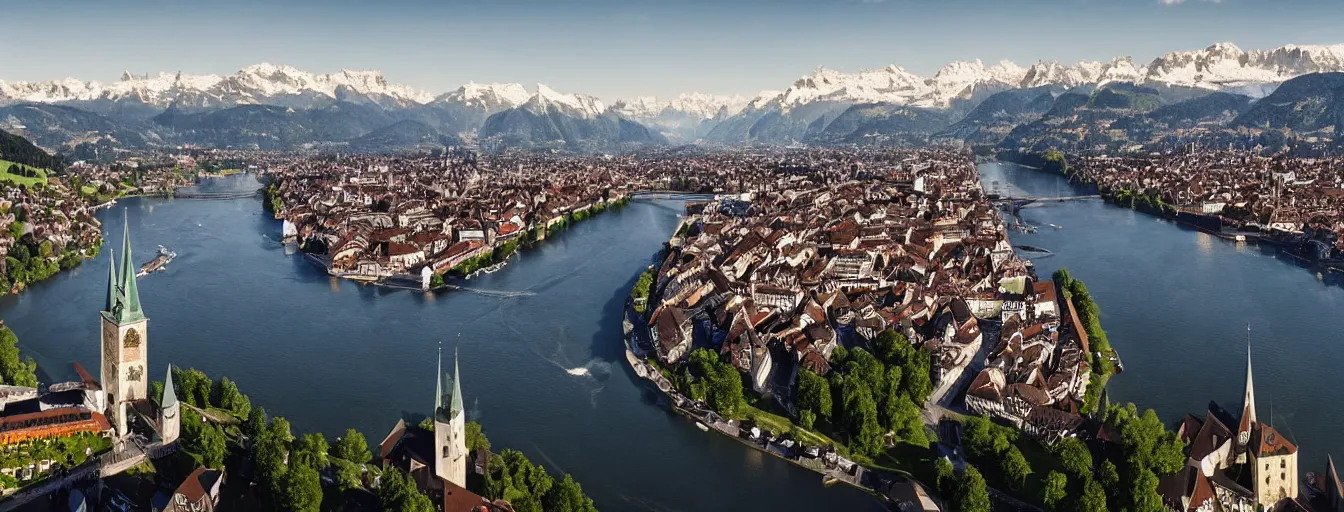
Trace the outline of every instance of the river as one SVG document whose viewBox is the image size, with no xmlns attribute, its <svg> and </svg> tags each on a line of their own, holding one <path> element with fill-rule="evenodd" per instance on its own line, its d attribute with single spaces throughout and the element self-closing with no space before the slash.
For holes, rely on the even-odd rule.
<svg viewBox="0 0 1344 512">
<path fill-rule="evenodd" d="M 1043 278 L 1066 266 L 1074 277 L 1083 280 L 1100 308 L 1102 324 L 1126 371 L 1110 381 L 1111 400 L 1155 409 L 1165 421 L 1176 421 L 1186 412 L 1202 416 L 1210 399 L 1238 414 L 1245 380 L 1247 327 L 1250 323 L 1257 414 L 1260 421 L 1269 421 L 1298 445 L 1302 471 L 1324 471 L 1326 454 L 1344 454 L 1344 442 L 1336 434 L 1341 412 L 1332 405 L 1333 390 L 1343 383 L 1344 352 L 1337 347 L 1344 335 L 1344 288 L 1319 281 L 1316 274 L 1267 249 L 1222 240 L 1192 229 L 1095 199 L 1047 204 L 1022 209 L 1021 217 L 1041 229 L 1035 234 L 1014 232 L 1009 236 L 1015 245 L 1026 244 L 1049 250 L 1056 254 L 1032 259 Z M 1000 192 L 1040 197 L 1079 194 L 1060 176 L 1009 164 L 989 163 L 980 165 L 983 184 L 990 189 L 997 180 Z"/>
<path fill-rule="evenodd" d="M 481 421 L 495 448 L 514 447 L 552 470 L 572 473 L 603 511 L 796 510 L 882 510 L 876 499 L 848 486 L 823 487 L 819 475 L 695 427 L 657 406 L 651 393 L 624 364 L 621 325 L 622 304 L 637 274 L 648 264 L 677 225 L 681 201 L 635 201 L 627 208 L 598 215 L 516 257 L 503 270 L 467 282 L 474 289 L 433 294 L 390 290 L 333 279 L 278 244 L 281 224 L 262 213 L 260 199 L 174 200 L 128 198 L 100 215 L 110 247 L 120 247 L 123 213 L 130 220 L 136 265 L 152 258 L 159 244 L 179 253 L 166 270 L 139 279 L 139 294 L 150 322 L 147 339 L 152 378 L 162 379 L 168 363 L 234 379 L 255 405 L 291 420 L 296 431 L 321 431 L 333 437 L 352 427 L 361 430 L 375 448 L 399 417 L 420 418 L 432 408 L 436 347 L 442 342 L 446 355 L 458 350 L 469 420 Z M 0 298 L 0 317 L 19 335 L 21 352 L 37 359 L 43 383 L 73 379 L 72 360 L 96 372 L 99 360 L 98 313 L 105 296 L 107 253 L 35 286 L 18 296 Z M 203 192 L 250 190 L 259 186 L 251 176 L 239 175 L 205 182 Z"/>
</svg>

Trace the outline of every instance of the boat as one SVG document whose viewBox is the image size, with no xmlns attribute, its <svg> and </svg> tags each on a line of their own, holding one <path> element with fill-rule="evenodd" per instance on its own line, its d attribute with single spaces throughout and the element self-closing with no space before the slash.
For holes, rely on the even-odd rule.
<svg viewBox="0 0 1344 512">
<path fill-rule="evenodd" d="M 1243 235 L 1239 234 L 1235 236 L 1235 241 L 1238 242 L 1244 242 L 1247 240 L 1246 239 L 1245 235 Z"/>
<path fill-rule="evenodd" d="M 697 428 L 698 428 L 703 431 L 708 431 L 709 429 L 710 428 L 701 422 L 697 421 L 696 424 Z"/>
<path fill-rule="evenodd" d="M 139 272 L 136 275 L 137 278 L 142 277 L 150 273 L 164 270 L 167 264 L 176 257 L 176 253 L 160 245 L 158 255 L 152 260 L 142 265 Z"/>
</svg>

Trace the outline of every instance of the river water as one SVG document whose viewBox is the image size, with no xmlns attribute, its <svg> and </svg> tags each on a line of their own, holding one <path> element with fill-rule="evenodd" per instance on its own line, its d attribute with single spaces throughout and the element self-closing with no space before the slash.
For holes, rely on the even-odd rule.
<svg viewBox="0 0 1344 512">
<path fill-rule="evenodd" d="M 460 353 L 462 382 L 469 419 L 482 422 L 495 448 L 514 447 L 550 469 L 572 473 L 603 511 L 800 510 L 882 510 L 877 500 L 846 486 L 824 487 L 818 475 L 710 433 L 661 409 L 624 363 L 621 330 L 623 300 L 633 282 L 678 224 L 680 201 L 636 201 L 623 210 L 601 214 L 515 258 L 504 270 L 467 282 L 474 290 L 433 294 L 389 290 L 333 279 L 278 244 L 281 224 L 263 214 L 260 199 L 216 200 L 127 199 L 100 214 L 110 246 L 120 248 L 123 213 L 129 220 L 137 265 L 152 258 L 159 244 L 179 253 L 166 270 L 140 279 L 139 290 L 150 327 L 147 338 L 152 378 L 162 379 L 168 363 L 234 378 L 256 405 L 289 419 L 297 430 L 339 435 L 349 427 L 360 429 L 375 447 L 401 416 L 417 419 L 432 409 L 436 346 Z M 99 310 L 104 299 L 108 251 L 98 258 L 0 302 L 0 317 L 20 336 L 20 350 L 38 360 L 43 383 L 73 379 L 72 360 L 96 372 L 98 362 Z M 242 175 L 207 182 L 200 187 L 207 192 L 255 189 L 255 179 Z"/>
<path fill-rule="evenodd" d="M 1062 266 L 1084 282 L 1100 307 L 1102 324 L 1124 364 L 1125 372 L 1111 380 L 1111 399 L 1155 409 L 1164 420 L 1175 421 L 1188 412 L 1202 416 L 1210 399 L 1238 414 L 1245 380 L 1247 327 L 1250 323 L 1257 414 L 1260 421 L 1269 421 L 1299 446 L 1299 463 L 1304 471 L 1324 471 L 1326 454 L 1344 454 L 1344 441 L 1337 436 L 1340 414 L 1334 392 L 1343 382 L 1344 350 L 1339 350 L 1344 334 L 1344 288 L 1319 280 L 1316 274 L 1266 249 L 1228 241 L 1096 199 L 1048 204 L 1022 209 L 1022 219 L 1041 228 L 1036 234 L 1014 232 L 1009 236 L 1015 245 L 1031 245 L 1052 251 L 1055 255 L 1032 258 L 1043 279 Z M 989 163 L 980 165 L 983 184 L 990 189 L 997 180 L 1000 192 L 1045 197 L 1079 194 L 1057 175 L 1007 164 Z"/>
</svg>

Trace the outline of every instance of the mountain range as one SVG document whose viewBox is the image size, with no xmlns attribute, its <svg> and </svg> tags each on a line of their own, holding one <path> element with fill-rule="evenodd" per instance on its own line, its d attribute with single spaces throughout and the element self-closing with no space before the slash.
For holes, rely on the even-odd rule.
<svg viewBox="0 0 1344 512">
<path fill-rule="evenodd" d="M 273 64 L 251 65 L 231 75 L 135 74 L 128 72 L 112 83 L 71 79 L 41 82 L 0 82 L 0 128 L 21 133 L 44 147 L 66 151 L 88 144 L 132 149 L 180 145 L 276 149 L 352 147 L 361 150 L 399 150 L 462 140 L 500 145 L 595 150 L 698 140 L 720 144 L 896 142 L 930 137 L 956 139 L 975 144 L 1036 143 L 1051 137 L 1025 126 L 1056 113 L 1067 113 L 1074 122 L 1119 122 L 1122 129 L 1196 125 L 1248 115 L 1234 126 L 1328 130 L 1339 109 L 1325 106 L 1313 119 L 1294 120 L 1265 117 L 1271 106 L 1261 106 L 1283 82 L 1306 75 L 1344 72 L 1344 46 L 1285 46 L 1268 50 L 1243 50 L 1230 43 L 1218 43 L 1201 50 L 1172 52 L 1141 65 L 1126 57 L 1068 65 L 1044 61 L 1025 67 L 1009 62 L 958 61 L 946 65 L 928 78 L 895 66 L 852 73 L 820 68 L 778 91 L 764 91 L 753 97 L 687 93 L 665 100 L 640 96 L 607 104 L 589 95 L 560 93 L 540 83 L 530 89 L 517 83 L 469 84 L 438 95 L 388 81 L 380 72 L 345 70 L 325 75 Z M 1202 122 L 1169 122 L 1190 109 L 1222 109 L 1192 114 Z M 1212 95 L 1225 94 L 1175 110 L 1159 108 Z M 1320 79 L 1300 87 L 1329 88 L 1331 79 Z M 1137 95 L 1143 105 L 1127 105 L 1136 90 L 1151 91 Z M 1317 100 L 1336 101 L 1337 93 L 1314 94 Z M 1136 119 L 1151 112 L 1166 121 Z M 1084 104 L 1068 108 L 1079 96 L 1088 98 Z"/>
</svg>

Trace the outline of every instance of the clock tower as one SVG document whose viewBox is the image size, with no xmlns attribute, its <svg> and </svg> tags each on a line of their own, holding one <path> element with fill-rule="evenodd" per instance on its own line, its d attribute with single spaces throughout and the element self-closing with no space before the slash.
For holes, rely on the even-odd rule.
<svg viewBox="0 0 1344 512">
<path fill-rule="evenodd" d="M 147 353 L 147 320 L 141 308 L 136 281 L 136 270 L 132 256 L 128 220 L 126 220 L 122 245 L 120 271 L 114 253 L 109 253 L 109 272 L 105 305 L 101 313 L 101 383 L 112 422 L 119 436 L 127 435 L 127 412 L 131 402 L 148 398 Z"/>
</svg>

